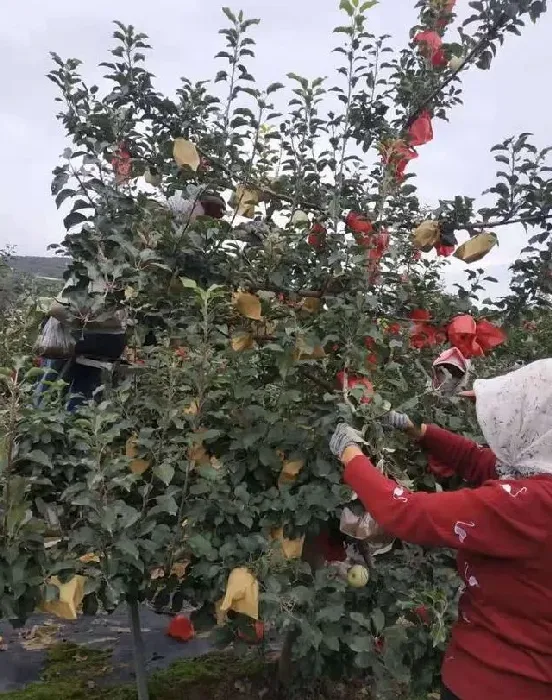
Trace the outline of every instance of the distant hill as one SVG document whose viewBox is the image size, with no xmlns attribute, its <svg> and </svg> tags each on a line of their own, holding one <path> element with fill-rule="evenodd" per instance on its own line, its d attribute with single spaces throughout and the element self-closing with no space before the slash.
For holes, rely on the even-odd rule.
<svg viewBox="0 0 552 700">
<path fill-rule="evenodd" d="M 12 268 L 18 272 L 35 277 L 57 279 L 62 279 L 63 275 L 69 264 L 69 258 L 57 257 L 14 256 L 9 258 L 8 263 Z"/>
</svg>

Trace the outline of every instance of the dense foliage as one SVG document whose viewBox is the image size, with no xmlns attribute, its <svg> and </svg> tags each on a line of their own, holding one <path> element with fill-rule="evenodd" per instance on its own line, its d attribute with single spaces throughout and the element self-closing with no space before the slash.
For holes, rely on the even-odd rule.
<svg viewBox="0 0 552 700">
<path fill-rule="evenodd" d="M 77 61 L 56 56 L 50 78 L 60 88 L 61 118 L 69 143 L 51 186 L 59 207 L 69 207 L 62 252 L 70 257 L 75 286 L 69 291 L 75 322 L 85 325 L 106 310 L 124 308 L 128 316 L 133 361 L 143 367 L 74 414 L 64 410 L 60 382 L 54 382 L 40 408 L 31 403 L 35 371 L 22 360 L 5 372 L 6 405 L 1 414 L 8 435 L 3 484 L 2 611 L 7 618 L 22 619 L 34 608 L 48 576 L 86 575 L 85 613 L 144 598 L 176 610 L 188 599 L 198 608 L 197 619 L 213 620 L 231 570 L 247 566 L 260 581 L 261 617 L 290 641 L 297 675 L 372 673 L 381 691 L 400 682 L 420 692 L 432 687 L 458 590 L 450 554 L 397 543 L 392 553 L 376 557 L 368 587 L 354 590 L 316 555 L 315 537 L 335 524 L 350 496 L 326 444 L 339 416 L 365 429 L 373 460 L 388 474 L 411 488 L 435 490 L 423 456 L 400 436 L 384 434 L 379 420 L 391 406 L 476 436 L 471 410 L 431 389 L 431 361 L 448 345 L 447 324 L 460 313 L 508 326 L 508 343 L 474 360 L 475 371 L 483 376 L 508 368 L 516 361 L 549 354 L 550 242 L 552 195 L 545 150 L 538 150 L 524 133 L 493 148 L 499 169 L 487 207 L 476 211 L 472 198 L 453 195 L 432 212 L 418 200 L 412 163 L 461 99 L 461 73 L 472 68 L 488 69 L 501 43 L 543 12 L 546 2 L 522 0 L 476 2 L 453 42 L 455 0 L 423 0 L 410 45 L 397 53 L 367 30 L 367 16 L 376 2 L 341 1 L 338 83 L 290 74 L 286 82 L 259 87 L 250 71 L 256 21 L 225 8 L 223 64 L 213 84 L 183 79 L 174 99 L 158 93 L 146 65 L 147 36 L 117 22 L 114 47 L 106 64 L 107 93 L 84 82 Z M 478 302 L 484 270 L 470 266 L 467 284 L 453 297 L 442 290 L 447 255 L 464 239 L 520 219 L 535 232 L 515 270 L 512 295 L 496 305 Z M 427 219 L 440 223 L 435 256 L 413 248 L 411 231 Z M 287 560 L 271 533 L 282 526 L 289 540 L 305 536 L 303 560 Z M 61 534 L 61 541 L 46 554 L 40 544 L 47 531 Z M 89 282 L 102 282 L 104 292 L 88 293 Z M 50 599 L 58 590 L 48 584 L 42 592 Z"/>
</svg>

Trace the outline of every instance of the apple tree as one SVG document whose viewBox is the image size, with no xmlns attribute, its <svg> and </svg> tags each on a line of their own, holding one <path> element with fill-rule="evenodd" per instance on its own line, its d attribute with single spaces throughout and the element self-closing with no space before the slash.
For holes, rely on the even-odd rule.
<svg viewBox="0 0 552 700">
<path fill-rule="evenodd" d="M 285 82 L 259 86 L 253 75 L 256 21 L 226 8 L 221 67 L 213 82 L 182 79 L 174 97 L 160 94 L 147 67 L 148 36 L 118 21 L 102 87 L 87 84 L 78 61 L 54 55 L 50 78 L 59 89 L 60 117 L 69 141 L 51 186 L 68 232 L 59 250 L 71 257 L 71 284 L 65 293 L 72 325 L 81 331 L 117 310 L 125 315 L 132 372 L 107 372 L 95 399 L 72 414 L 64 410 L 59 382 L 53 382 L 41 407 L 26 408 L 19 418 L 14 470 L 25 482 L 33 519 L 49 513 L 61 536 L 40 566 L 45 581 L 84 575 L 83 608 L 86 613 L 128 602 L 135 631 L 138 601 L 178 611 L 187 600 L 195 607 L 194 625 L 234 625 L 259 617 L 285 641 L 279 670 L 282 683 L 322 675 L 370 677 L 380 690 L 408 687 L 421 692 L 433 685 L 458 589 L 451 554 L 398 543 L 383 554 L 361 545 L 351 554 L 370 570 L 366 587 L 353 589 L 330 562 L 347 557 L 338 521 L 351 496 L 326 445 L 338 419 L 346 419 L 365 431 L 372 458 L 385 473 L 410 487 L 432 491 L 438 488 L 422 454 L 400 436 L 385 433 L 380 421 L 391 406 L 476 436 L 473 414 L 432 387 L 432 361 L 447 347 L 458 346 L 481 376 L 509 368 L 519 355 L 543 351 L 520 330 L 549 303 L 551 190 L 546 150 L 535 147 L 527 134 L 506 139 L 493 149 L 499 172 L 482 209 L 470 197 L 454 194 L 433 210 L 418 199 L 415 162 L 462 103 L 462 76 L 466 70 L 489 69 L 500 46 L 545 12 L 546 3 L 536 0 L 470 2 L 471 15 L 457 23 L 454 0 L 422 0 L 409 45 L 398 52 L 368 30 L 375 1 L 341 0 L 344 24 L 336 28 L 337 80 L 287 75 Z M 475 264 L 499 241 L 501 227 L 517 221 L 532 233 L 524 257 L 514 264 L 513 295 L 497 304 L 479 301 L 485 272 Z M 467 281 L 453 296 L 443 288 L 450 254 L 467 264 Z M 139 698 L 147 698 L 145 679 L 139 674 Z M 45 587 L 48 599 L 59 595 L 51 583 Z"/>
</svg>

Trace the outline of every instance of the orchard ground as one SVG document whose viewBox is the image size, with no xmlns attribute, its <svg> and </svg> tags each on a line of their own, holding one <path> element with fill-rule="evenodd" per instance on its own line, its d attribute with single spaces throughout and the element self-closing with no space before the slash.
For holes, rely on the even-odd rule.
<svg viewBox="0 0 552 700">
<path fill-rule="evenodd" d="M 0 692 L 4 700 L 134 700 L 136 693 L 133 683 L 132 644 L 126 609 L 122 608 L 109 616 L 83 617 L 72 623 L 39 615 L 33 616 L 23 628 L 15 630 L 8 625 L 0 625 L 4 648 L 0 655 Z M 271 700 L 296 697 L 288 690 L 282 694 L 277 683 L 277 650 L 262 649 L 216 651 L 208 633 L 201 634 L 185 645 L 166 636 L 167 616 L 156 614 L 144 606 L 141 611 L 142 627 L 147 652 L 147 668 L 150 679 L 151 700 L 226 700 L 229 696 L 248 700 Z M 314 687 L 311 695 L 305 695 L 302 689 L 300 697 L 324 700 L 359 700 L 371 697 L 368 690 L 359 682 L 352 684 L 326 682 Z"/>
</svg>

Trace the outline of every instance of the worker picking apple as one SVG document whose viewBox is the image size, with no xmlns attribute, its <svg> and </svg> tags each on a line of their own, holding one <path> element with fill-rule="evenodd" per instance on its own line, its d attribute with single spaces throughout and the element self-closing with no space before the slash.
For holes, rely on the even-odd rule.
<svg viewBox="0 0 552 700">
<path fill-rule="evenodd" d="M 442 700 L 546 700 L 552 698 L 552 359 L 544 359 L 493 379 L 475 381 L 473 391 L 464 393 L 476 403 L 478 421 L 488 448 L 433 425 L 415 425 L 408 416 L 392 411 L 387 418 L 388 424 L 415 439 L 437 461 L 464 479 L 468 486 L 455 492 L 415 493 L 385 477 L 359 448 L 365 443 L 361 434 L 343 422 L 338 426 L 330 442 L 330 450 L 344 464 L 344 481 L 355 491 L 366 510 L 387 534 L 424 547 L 447 547 L 458 551 L 457 566 L 465 587 L 459 603 L 459 614 L 442 667 Z M 355 575 L 353 581 L 364 579 Z"/>
</svg>

